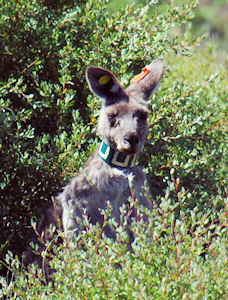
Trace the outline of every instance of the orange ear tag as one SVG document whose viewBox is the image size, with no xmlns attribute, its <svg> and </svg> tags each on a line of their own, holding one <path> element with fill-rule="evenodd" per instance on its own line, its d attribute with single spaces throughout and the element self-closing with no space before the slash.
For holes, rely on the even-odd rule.
<svg viewBox="0 0 228 300">
<path fill-rule="evenodd" d="M 142 70 L 142 72 L 134 77 L 131 81 L 131 83 L 139 82 L 141 80 L 150 72 L 145 66 Z"/>
</svg>

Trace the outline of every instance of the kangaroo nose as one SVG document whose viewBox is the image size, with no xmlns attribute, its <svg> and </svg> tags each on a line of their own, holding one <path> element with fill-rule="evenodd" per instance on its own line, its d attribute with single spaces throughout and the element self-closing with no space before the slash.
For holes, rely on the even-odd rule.
<svg viewBox="0 0 228 300">
<path fill-rule="evenodd" d="M 124 141 L 127 145 L 128 144 L 132 146 L 135 145 L 139 143 L 139 139 L 137 135 L 135 134 L 129 133 L 125 135 L 124 137 Z"/>
</svg>

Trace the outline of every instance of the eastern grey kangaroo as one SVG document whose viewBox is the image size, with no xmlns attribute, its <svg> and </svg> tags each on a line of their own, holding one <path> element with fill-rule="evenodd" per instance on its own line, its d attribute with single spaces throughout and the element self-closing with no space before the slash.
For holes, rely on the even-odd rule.
<svg viewBox="0 0 228 300">
<path fill-rule="evenodd" d="M 134 78 L 128 88 L 123 89 L 114 75 L 109 71 L 105 69 L 91 66 L 86 69 L 86 78 L 91 91 L 102 99 L 102 103 L 98 122 L 97 133 L 100 137 L 102 142 L 89 158 L 84 167 L 83 171 L 75 175 L 70 182 L 55 199 L 55 209 L 51 208 L 41 219 L 37 228 L 38 233 L 44 232 L 44 237 L 49 235 L 47 228 L 51 224 L 56 225 L 56 220 L 55 213 L 57 213 L 61 221 L 65 234 L 69 238 L 83 229 L 82 220 L 85 215 L 92 224 L 100 223 L 101 227 L 104 221 L 101 209 L 106 209 L 108 201 L 112 209 L 111 213 L 118 223 L 120 220 L 120 207 L 124 204 L 129 205 L 129 198 L 132 194 L 129 184 L 129 178 L 131 178 L 135 197 L 141 205 L 151 208 L 151 204 L 146 197 L 147 192 L 145 188 L 146 177 L 141 168 L 136 164 L 137 156 L 142 150 L 147 137 L 148 129 L 147 120 L 148 106 L 146 101 L 155 90 L 159 83 L 163 74 L 164 66 L 160 60 L 155 60 L 143 69 L 141 73 Z M 36 261 L 41 264 L 34 256 L 31 250 L 27 250 L 24 256 L 24 262 L 26 264 Z M 112 231 L 109 226 L 105 226 L 104 231 L 107 236 L 115 239 L 115 232 Z M 134 217 L 134 210 L 132 210 L 126 229 L 129 235 L 131 241 L 133 238 L 129 228 L 132 217 Z"/>
</svg>

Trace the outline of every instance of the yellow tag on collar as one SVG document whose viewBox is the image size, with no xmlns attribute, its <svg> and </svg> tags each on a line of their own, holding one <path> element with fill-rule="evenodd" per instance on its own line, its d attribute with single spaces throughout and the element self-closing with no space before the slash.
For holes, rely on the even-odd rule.
<svg viewBox="0 0 228 300">
<path fill-rule="evenodd" d="M 98 81 L 101 85 L 103 85 L 107 84 L 110 80 L 110 76 L 106 75 L 104 75 L 100 77 Z"/>
<path fill-rule="evenodd" d="M 150 71 L 145 67 L 142 69 L 142 72 L 134 77 L 131 81 L 131 83 L 138 82 L 144 78 Z"/>
</svg>

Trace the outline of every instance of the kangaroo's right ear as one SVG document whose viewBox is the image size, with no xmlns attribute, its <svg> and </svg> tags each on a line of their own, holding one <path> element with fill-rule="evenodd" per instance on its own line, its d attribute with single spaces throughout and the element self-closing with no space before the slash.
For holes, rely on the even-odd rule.
<svg viewBox="0 0 228 300">
<path fill-rule="evenodd" d="M 131 94 L 132 93 L 141 98 L 144 100 L 148 100 L 149 96 L 156 90 L 159 84 L 163 74 L 164 70 L 164 66 L 162 62 L 158 59 L 157 59 L 153 61 L 149 64 L 149 65 L 143 68 L 141 73 L 135 76 L 131 82 L 131 85 L 127 88 L 127 92 Z"/>
<path fill-rule="evenodd" d="M 105 69 L 97 67 L 89 66 L 86 71 L 86 77 L 90 90 L 96 94 L 98 96 L 104 99 L 105 99 L 105 105 L 110 105 L 118 102 L 124 100 L 128 101 L 128 98 L 116 77 L 109 71 Z"/>
</svg>

